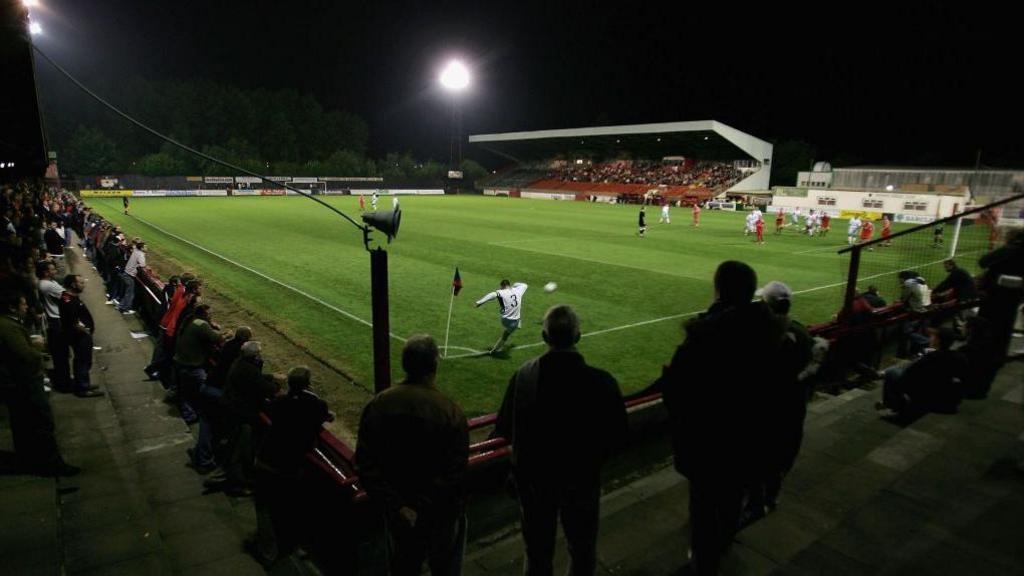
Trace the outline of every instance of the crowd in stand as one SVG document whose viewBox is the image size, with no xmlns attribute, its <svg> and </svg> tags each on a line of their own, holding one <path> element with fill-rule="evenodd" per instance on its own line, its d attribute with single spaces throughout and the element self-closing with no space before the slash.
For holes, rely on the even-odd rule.
<svg viewBox="0 0 1024 576">
<path fill-rule="evenodd" d="M 856 329 L 837 337 L 832 350 L 789 315 L 794 293 L 784 284 L 773 281 L 757 292 L 757 273 L 743 262 L 726 261 L 715 270 L 713 305 L 685 325 L 685 338 L 648 392 L 661 392 L 667 410 L 676 471 L 689 479 L 692 568 L 699 574 L 714 574 L 737 529 L 776 508 L 783 481 L 800 451 L 806 407 L 822 362 L 885 380 L 879 408 L 900 417 L 930 411 L 953 412 L 963 397 L 983 397 L 1005 357 L 1020 301 L 1020 287 L 1005 278 L 1024 276 L 1024 235 L 1018 234 L 979 262 L 985 272 L 978 282 L 951 260 L 946 263 L 947 277 L 933 291 L 915 271 L 903 271 L 898 306 L 889 306 L 871 286 L 837 317 L 838 325 L 872 327 L 885 313 L 901 318 L 897 335 L 906 361 L 878 372 L 883 337 L 876 329 Z M 310 370 L 300 365 L 284 376 L 264 373 L 263 349 L 250 328 L 222 329 L 204 298 L 201 280 L 186 271 L 160 285 L 159 337 L 145 375 L 162 383 L 186 422 L 199 425 L 197 441 L 188 451 L 189 465 L 208 478 L 204 486 L 239 496 L 255 495 L 259 529 L 250 551 L 267 565 L 302 540 L 303 515 L 313 504 L 304 500 L 304 470 L 322 425 L 333 418 L 326 404 L 310 391 Z M 86 255 L 107 283 L 108 302 L 127 315 L 137 308 L 133 287 L 156 276 L 145 268 L 145 242 L 124 235 L 72 196 L 23 187 L 4 190 L 0 202 L 4 228 L 0 382 L 11 413 L 17 453 L 30 471 L 71 475 L 79 470 L 64 463 L 53 439 L 53 424 L 44 387 L 42 340 L 53 358 L 52 388 L 88 397 L 100 394 L 88 381 L 94 323 L 80 298 L 84 279 L 73 273 L 59 279 L 61 252 L 74 248 L 70 229 L 80 236 Z M 551 574 L 559 518 L 567 541 L 572 574 L 593 574 L 596 568 L 601 466 L 626 435 L 628 419 L 615 377 L 589 364 L 575 348 L 581 336 L 579 320 L 572 307 L 554 306 L 545 313 L 542 333 L 549 350 L 517 369 L 508 382 L 492 436 L 512 442 L 510 489 L 520 506 L 527 574 Z M 469 437 L 467 420 L 459 406 L 438 389 L 439 348 L 429 335 L 411 336 L 402 352 L 403 381 L 376 395 L 363 411 L 355 457 L 360 483 L 384 517 L 391 574 L 419 574 L 425 561 L 433 574 L 459 574 L 465 543 L 466 480 Z M 944 315 L 929 315 L 939 301 L 960 303 Z M 976 313 L 962 312 L 976 302 L 976 285 L 986 296 Z M 75 370 L 67 369 L 68 348 L 73 350 Z"/>
<path fill-rule="evenodd" d="M 548 178 L 574 182 L 583 182 L 680 186 L 698 186 L 714 191 L 726 190 L 742 178 L 742 172 L 729 165 L 707 161 L 682 163 L 644 160 L 617 160 L 603 163 L 567 164 L 549 173 Z"/>
</svg>

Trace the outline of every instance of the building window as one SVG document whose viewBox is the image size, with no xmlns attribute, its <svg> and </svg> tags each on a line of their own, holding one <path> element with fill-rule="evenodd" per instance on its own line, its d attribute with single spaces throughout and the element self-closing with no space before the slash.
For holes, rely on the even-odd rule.
<svg viewBox="0 0 1024 576">
<path fill-rule="evenodd" d="M 904 202 L 904 210 L 909 211 L 926 211 L 928 206 L 928 202 Z"/>
<path fill-rule="evenodd" d="M 884 201 L 880 199 L 870 198 L 863 198 L 862 201 L 862 208 L 874 208 L 881 209 L 884 205 Z"/>
<path fill-rule="evenodd" d="M 836 199 L 833 197 L 817 197 L 817 204 L 820 206 L 836 206 Z"/>
</svg>

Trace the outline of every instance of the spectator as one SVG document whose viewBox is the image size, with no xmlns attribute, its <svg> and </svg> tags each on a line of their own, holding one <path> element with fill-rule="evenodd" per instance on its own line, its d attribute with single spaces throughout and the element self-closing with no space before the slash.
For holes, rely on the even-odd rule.
<svg viewBox="0 0 1024 576">
<path fill-rule="evenodd" d="M 898 276 L 902 284 L 901 293 L 901 302 L 906 310 L 913 313 L 921 313 L 926 312 L 931 303 L 930 291 L 924 279 L 914 271 L 904 270 Z M 898 343 L 897 355 L 904 358 L 918 354 L 928 344 L 929 338 L 924 333 L 924 322 L 912 318 L 901 325 L 901 336 Z"/>
<path fill-rule="evenodd" d="M 252 469 L 255 457 L 255 448 L 259 443 L 263 426 L 260 416 L 268 403 L 278 393 L 278 385 L 273 376 L 262 374 L 263 362 L 260 342 L 250 341 L 241 346 L 239 357 L 234 361 L 228 373 L 223 399 L 226 410 L 228 432 L 227 461 L 224 467 L 225 479 L 221 486 L 228 494 L 251 495 Z"/>
<path fill-rule="evenodd" d="M 23 471 L 46 476 L 74 476 L 82 470 L 66 463 L 61 456 L 56 443 L 53 418 L 49 402 L 43 387 L 42 342 L 39 338 L 31 339 L 21 322 L 27 310 L 25 299 L 9 289 L 1 289 L 0 294 L 0 395 L 7 402 L 17 467 Z"/>
<path fill-rule="evenodd" d="M 869 285 L 866 291 L 862 295 L 863 297 L 872 308 L 882 308 L 887 305 L 886 300 L 879 295 L 877 286 L 873 285 Z"/>
<path fill-rule="evenodd" d="M 987 319 L 992 328 L 993 345 L 1000 358 L 1000 366 L 1004 362 L 1012 338 L 1013 326 L 1018 316 L 1022 293 L 1019 283 L 1015 287 L 1011 278 L 1024 278 L 1024 230 L 1017 229 L 1009 234 L 1005 245 L 979 258 L 979 265 L 984 271 L 981 284 L 986 296 L 979 309 L 979 315 Z"/>
<path fill-rule="evenodd" d="M 64 280 L 64 288 L 59 307 L 61 325 L 63 332 L 62 337 L 74 352 L 73 377 L 70 391 L 80 398 L 104 396 L 97 387 L 91 384 L 90 371 L 92 366 L 94 322 L 90 312 L 79 296 L 84 290 L 84 278 L 75 274 L 68 274 Z"/>
<path fill-rule="evenodd" d="M 176 368 L 180 412 L 186 422 L 191 425 L 198 421 L 198 416 L 194 409 L 199 391 L 207 379 L 207 368 L 214 353 L 222 338 L 211 321 L 208 305 L 198 305 L 193 318 L 184 326 L 176 344 L 173 360 Z M 192 463 L 198 471 L 211 471 L 214 466 L 211 460 L 195 461 L 194 459 Z M 194 457 L 207 455 L 195 454 Z"/>
<path fill-rule="evenodd" d="M 800 449 L 807 404 L 812 391 L 808 384 L 817 369 L 813 354 L 816 342 L 803 325 L 789 317 L 793 293 L 787 285 L 781 282 L 770 282 L 760 291 L 760 297 L 776 316 L 785 331 L 779 356 L 773 363 L 770 369 L 777 372 L 781 388 L 769 395 L 770 404 L 763 408 L 770 420 L 764 431 L 775 436 L 770 442 L 771 457 L 764 481 L 763 492 L 756 489 L 749 500 L 771 511 L 776 507 L 783 479 L 792 468 Z M 758 517 L 762 514 L 762 509 L 754 511 Z"/>
<path fill-rule="evenodd" d="M 121 275 L 121 279 L 123 283 L 123 297 L 116 309 L 126 315 L 130 315 L 135 313 L 133 309 L 136 277 L 140 268 L 145 268 L 146 264 L 145 255 L 145 243 L 136 238 L 132 246 L 130 255 Z"/>
<path fill-rule="evenodd" d="M 407 341 L 402 353 L 402 365 L 407 377 L 402 382 L 376 395 L 362 412 L 355 458 L 360 477 L 371 498 L 383 509 L 385 514 L 391 574 L 395 576 L 419 575 L 425 558 L 434 576 L 460 574 L 465 541 L 464 480 L 469 448 L 468 424 L 462 410 L 437 388 L 438 348 L 431 336 L 417 334 Z"/>
<path fill-rule="evenodd" d="M 323 424 L 334 419 L 325 402 L 310 390 L 311 373 L 308 367 L 298 366 L 288 373 L 288 394 L 274 399 L 267 411 L 272 425 L 259 452 L 255 469 L 256 485 L 254 502 L 257 513 L 257 535 L 249 544 L 250 551 L 265 566 L 271 565 L 278 557 L 303 541 L 307 524 L 303 512 L 316 505 L 305 497 L 304 476 L 306 455 L 314 449 Z"/>
<path fill-rule="evenodd" d="M 65 339 L 61 325 L 59 304 L 64 290 L 62 286 L 54 280 L 56 269 L 50 261 L 44 261 L 37 265 L 36 272 L 39 282 L 40 299 L 43 305 L 46 321 L 46 337 L 48 348 L 53 364 L 53 388 L 62 392 L 72 392 L 72 385 L 69 364 L 68 344 Z"/>
<path fill-rule="evenodd" d="M 948 276 L 934 288 L 933 295 L 940 300 L 955 300 L 959 302 L 971 301 L 977 299 L 977 291 L 974 279 L 966 270 L 956 265 L 955 259 L 946 259 L 943 264 Z"/>
<path fill-rule="evenodd" d="M 764 434 L 766 415 L 762 409 L 780 389 L 779 375 L 770 370 L 767 375 L 761 370 L 781 357 L 784 332 L 779 322 L 763 302 L 751 302 L 756 286 L 756 274 L 747 264 L 729 260 L 719 266 L 714 276 L 715 301 L 709 309 L 686 325 L 686 337 L 654 386 L 661 389 L 669 415 L 676 470 L 689 479 L 692 559 L 697 574 L 717 574 L 721 555 L 731 542 L 737 527 L 745 491 L 769 470 L 770 439 Z M 735 350 L 744 350 L 743 362 L 737 361 Z"/>
<path fill-rule="evenodd" d="M 911 362 L 889 367 L 882 375 L 884 379 L 883 400 L 876 404 L 876 408 L 883 411 L 883 416 L 913 416 L 931 411 L 943 413 L 955 413 L 962 398 L 962 383 L 967 374 L 966 360 L 960 352 L 951 350 L 956 335 L 951 328 L 928 328 L 932 349 L 927 350 L 921 357 Z"/>
<path fill-rule="evenodd" d="M 967 364 L 967 373 L 964 380 L 964 397 L 974 399 L 980 399 L 986 397 L 1003 360 L 994 343 L 994 337 L 991 322 L 986 318 L 979 316 L 969 318 L 966 322 L 966 344 L 957 350 L 963 354 Z"/>
<path fill-rule="evenodd" d="M 62 281 L 67 269 L 64 258 L 64 240 L 63 236 L 58 230 L 58 225 L 56 221 L 52 220 L 47 223 L 46 231 L 43 236 L 48 259 L 54 262 L 57 269 L 54 279 L 58 282 Z"/>
<path fill-rule="evenodd" d="M 187 305 L 185 284 L 196 279 L 192 274 L 186 272 L 180 277 L 172 276 L 164 288 L 163 314 L 158 326 L 159 332 L 156 345 L 154 347 L 150 362 L 143 370 L 150 380 L 157 378 L 162 371 L 170 375 L 169 357 L 168 350 L 174 350 L 170 344 L 173 340 L 173 336 L 169 338 L 167 334 L 167 328 L 171 321 L 170 310 L 175 310 L 177 315 Z M 171 383 L 169 378 L 161 378 L 165 388 L 169 388 Z M 178 319 L 175 315 L 174 322 Z"/>
<path fill-rule="evenodd" d="M 552 574 L 557 520 L 561 517 L 571 560 L 570 574 L 594 574 L 596 567 L 596 546 L 599 516 L 600 471 L 612 447 L 624 438 L 627 424 L 624 402 L 615 379 L 605 371 L 589 366 L 575 347 L 580 338 L 579 319 L 570 306 L 556 306 L 546 311 L 542 336 L 550 349 L 545 354 L 526 363 L 510 379 L 493 434 L 508 439 L 513 445 L 512 474 L 521 507 L 523 537 L 526 549 L 526 574 Z"/>
</svg>

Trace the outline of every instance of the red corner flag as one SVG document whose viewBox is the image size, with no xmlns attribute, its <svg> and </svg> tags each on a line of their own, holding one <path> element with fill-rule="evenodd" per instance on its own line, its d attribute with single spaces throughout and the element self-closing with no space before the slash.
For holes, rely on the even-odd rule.
<svg viewBox="0 0 1024 576">
<path fill-rule="evenodd" d="M 457 296 L 462 288 L 463 284 L 461 278 L 458 268 L 456 268 L 452 284 L 453 290 L 453 295 Z"/>
</svg>

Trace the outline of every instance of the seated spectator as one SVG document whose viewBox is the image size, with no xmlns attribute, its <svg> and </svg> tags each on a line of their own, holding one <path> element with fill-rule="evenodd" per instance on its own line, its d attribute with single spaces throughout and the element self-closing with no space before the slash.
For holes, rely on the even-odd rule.
<svg viewBox="0 0 1024 576">
<path fill-rule="evenodd" d="M 978 294 L 974 278 L 964 269 L 956 265 L 955 259 L 947 259 L 943 264 L 948 276 L 934 288 L 933 294 L 934 298 L 941 301 L 954 300 L 962 302 L 976 299 Z"/>
<path fill-rule="evenodd" d="M 429 335 L 415 335 L 407 341 L 402 353 L 402 365 L 407 377 L 402 382 L 376 395 L 364 409 L 360 423 L 355 459 L 360 478 L 372 500 L 384 513 L 391 574 L 395 576 L 418 576 L 426 559 L 434 576 L 460 574 L 465 542 L 465 494 L 464 479 L 469 449 L 468 423 L 461 409 L 435 386 L 439 354 L 434 340 Z"/>
<path fill-rule="evenodd" d="M 967 363 L 967 373 L 963 381 L 964 397 L 972 399 L 980 399 L 986 397 L 1002 362 L 997 348 L 994 344 L 994 336 L 991 322 L 986 318 L 979 316 L 969 318 L 966 322 L 966 343 L 957 350 L 963 354 Z"/>
<path fill-rule="evenodd" d="M 862 297 L 874 308 L 882 308 L 887 305 L 886 301 L 879 294 L 877 286 L 873 285 L 869 285 L 866 291 L 862 293 Z"/>
<path fill-rule="evenodd" d="M 914 271 L 906 270 L 901 272 L 898 276 L 902 285 L 901 292 L 901 301 L 906 311 L 913 313 L 924 313 L 931 304 L 931 293 L 926 281 Z M 901 336 L 898 343 L 897 356 L 905 358 L 918 354 L 929 343 L 929 338 L 924 332 L 925 323 L 921 320 L 911 319 L 901 325 Z"/>
<path fill-rule="evenodd" d="M 951 328 L 928 328 L 931 347 L 919 359 L 888 368 L 883 374 L 884 378 L 883 400 L 875 406 L 884 411 L 883 416 L 914 416 L 928 412 L 955 413 L 962 398 L 961 385 L 967 373 L 967 363 L 962 353 L 950 349 L 955 339 L 955 334 Z"/>
<path fill-rule="evenodd" d="M 254 556 L 265 566 L 273 564 L 278 557 L 303 542 L 308 522 L 303 521 L 305 511 L 317 505 L 305 497 L 306 456 L 314 450 L 323 424 L 334 419 L 325 402 L 310 390 L 311 373 L 308 367 L 298 366 L 287 373 L 288 393 L 273 400 L 267 410 L 271 425 L 258 455 L 255 470 L 255 486 L 254 503 L 257 513 L 257 535 L 248 545 Z"/>
</svg>

